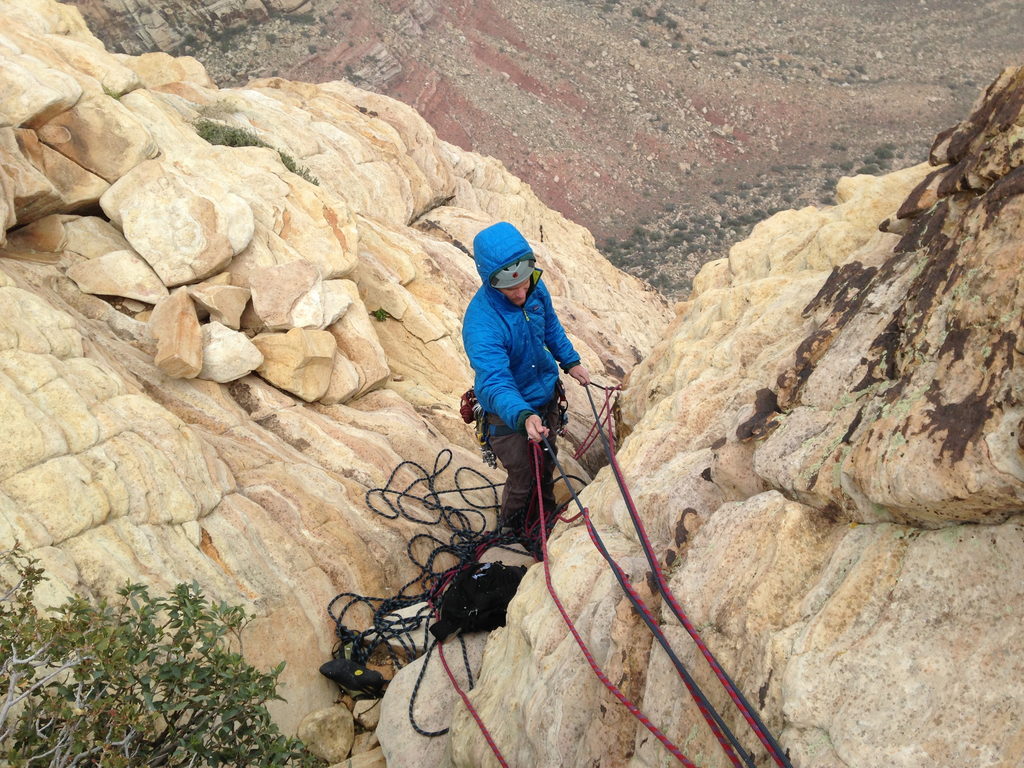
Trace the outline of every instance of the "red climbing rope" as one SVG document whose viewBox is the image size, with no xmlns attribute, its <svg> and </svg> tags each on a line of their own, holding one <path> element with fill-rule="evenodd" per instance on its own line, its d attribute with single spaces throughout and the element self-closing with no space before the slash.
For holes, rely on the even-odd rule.
<svg viewBox="0 0 1024 768">
<path fill-rule="evenodd" d="M 667 583 L 635 504 L 623 478 L 615 453 L 611 438 L 602 433 L 611 468 L 648 562 L 654 575 L 659 591 L 674 614 L 693 640 L 731 699 L 751 729 L 780 768 L 792 768 L 791 763 L 738 688 L 718 662 L 682 609 Z M 601 419 L 592 398 L 590 398 L 595 415 L 595 423 L 599 423 Z"/>
<path fill-rule="evenodd" d="M 458 682 L 448 664 L 444 654 L 443 643 L 439 641 L 437 647 L 444 669 L 457 693 L 476 722 L 489 747 L 503 768 L 509 767 L 492 736 L 479 714 Z"/>
<path fill-rule="evenodd" d="M 552 582 L 550 568 L 546 537 L 542 535 L 541 540 L 545 578 L 548 590 L 567 627 L 583 653 L 594 673 L 605 686 L 627 709 L 641 723 L 684 765 L 690 768 L 697 768 L 666 735 L 650 721 L 647 717 L 603 672 L 576 628 L 560 600 Z M 540 445 L 532 443 L 533 450 L 535 477 L 538 489 L 540 486 L 540 468 L 542 460 Z M 541 503 L 540 512 L 542 530 L 546 529 L 545 512 Z"/>
</svg>

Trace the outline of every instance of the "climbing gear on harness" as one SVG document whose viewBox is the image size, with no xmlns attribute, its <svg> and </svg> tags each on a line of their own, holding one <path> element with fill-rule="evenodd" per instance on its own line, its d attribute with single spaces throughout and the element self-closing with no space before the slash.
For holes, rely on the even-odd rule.
<svg viewBox="0 0 1024 768">
<path fill-rule="evenodd" d="M 558 407 L 559 411 L 558 424 L 555 428 L 557 435 L 562 436 L 566 435 L 568 420 L 568 403 L 565 388 L 560 378 L 556 384 L 556 396 L 558 399 Z"/>
<path fill-rule="evenodd" d="M 465 424 L 475 424 L 475 434 L 481 450 L 481 460 L 491 468 L 497 468 L 497 462 L 490 445 L 486 419 L 486 415 L 476 397 L 474 388 L 470 388 L 462 395 L 460 405 L 460 414 Z"/>
</svg>

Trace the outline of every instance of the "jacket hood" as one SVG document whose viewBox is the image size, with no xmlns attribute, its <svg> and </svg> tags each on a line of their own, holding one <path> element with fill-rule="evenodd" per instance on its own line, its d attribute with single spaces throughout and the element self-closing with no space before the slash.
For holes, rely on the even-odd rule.
<svg viewBox="0 0 1024 768">
<path fill-rule="evenodd" d="M 473 240 L 473 248 L 475 263 L 483 285 L 490 287 L 490 278 L 494 273 L 507 265 L 523 258 L 533 256 L 532 248 L 520 232 L 508 222 L 499 222 L 480 231 Z"/>
</svg>

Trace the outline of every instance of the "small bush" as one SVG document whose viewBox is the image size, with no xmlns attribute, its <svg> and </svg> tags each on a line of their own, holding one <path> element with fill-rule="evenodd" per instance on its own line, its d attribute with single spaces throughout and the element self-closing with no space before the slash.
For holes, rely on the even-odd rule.
<svg viewBox="0 0 1024 768">
<path fill-rule="evenodd" d="M 233 126 L 202 118 L 193 123 L 198 135 L 211 144 L 235 147 L 262 147 L 274 149 L 250 130 Z M 299 165 L 293 157 L 280 150 L 276 150 L 283 165 L 291 172 L 303 178 L 314 185 L 319 185 L 319 180 L 304 167 Z"/>
<path fill-rule="evenodd" d="M 126 768 L 130 766 L 312 766 L 322 764 L 295 740 L 283 736 L 270 718 L 265 702 L 281 699 L 275 691 L 283 664 L 264 674 L 248 664 L 241 655 L 240 633 L 248 620 L 242 608 L 208 602 L 196 585 L 179 584 L 167 597 L 154 597 L 141 585 L 125 585 L 115 601 L 94 603 L 74 597 L 47 617 L 38 613 L 31 600 L 43 573 L 34 560 L 17 548 L 0 553 L 0 571 L 14 575 L 0 599 L 0 643 L 4 650 L 0 673 L 0 764 Z"/>
</svg>

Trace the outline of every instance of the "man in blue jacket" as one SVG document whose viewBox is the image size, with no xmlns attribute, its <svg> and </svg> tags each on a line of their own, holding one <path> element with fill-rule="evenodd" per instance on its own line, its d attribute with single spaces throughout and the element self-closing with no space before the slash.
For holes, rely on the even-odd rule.
<svg viewBox="0 0 1024 768">
<path fill-rule="evenodd" d="M 534 484 L 531 443 L 546 437 L 554 450 L 554 432 L 559 426 L 559 400 L 556 387 L 559 380 L 559 366 L 583 386 L 591 380 L 556 315 L 530 245 L 514 226 L 504 221 L 479 231 L 473 244 L 476 265 L 483 284 L 468 305 L 463 324 L 463 342 L 476 377 L 474 387 L 478 401 L 486 412 L 491 448 L 507 472 L 498 523 L 522 534 Z M 553 457 L 545 455 L 540 493 L 548 515 L 554 512 Z"/>
</svg>

